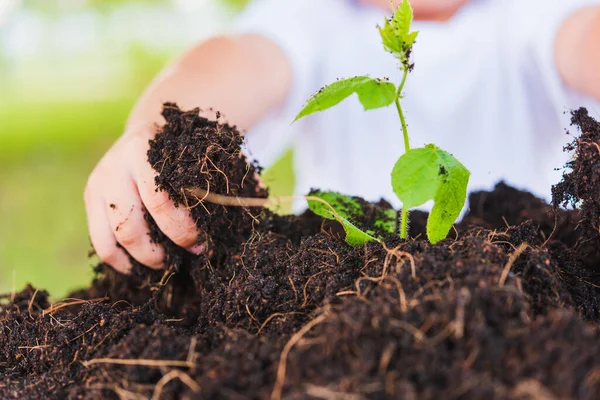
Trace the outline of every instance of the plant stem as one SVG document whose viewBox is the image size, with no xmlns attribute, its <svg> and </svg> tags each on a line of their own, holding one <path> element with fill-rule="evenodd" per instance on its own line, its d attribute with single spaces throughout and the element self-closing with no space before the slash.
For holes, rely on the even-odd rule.
<svg viewBox="0 0 600 400">
<path fill-rule="evenodd" d="M 403 111 L 400 102 L 401 94 L 406 81 L 408 75 L 409 69 L 405 67 L 403 73 L 403 77 L 401 82 L 398 88 L 397 94 L 395 102 L 398 113 L 400 118 L 402 129 L 404 141 L 405 148 L 405 152 L 408 152 L 410 149 L 410 144 L 407 127 Z M 400 235 L 401 239 L 407 239 L 408 223 L 408 210 L 403 205 L 402 209 L 401 218 L 401 230 Z"/>
<path fill-rule="evenodd" d="M 408 212 L 404 206 L 403 205 L 401 216 L 401 229 L 400 238 L 402 239 L 406 239 L 407 237 L 408 216 Z"/>
<path fill-rule="evenodd" d="M 401 94 L 407 78 L 409 70 L 405 67 L 402 80 L 398 88 L 397 94 L 395 102 L 398 113 L 400 118 L 402 129 L 404 140 L 405 150 L 407 153 L 410 149 L 410 143 L 408 134 L 407 127 L 403 111 L 400 102 Z"/>
</svg>

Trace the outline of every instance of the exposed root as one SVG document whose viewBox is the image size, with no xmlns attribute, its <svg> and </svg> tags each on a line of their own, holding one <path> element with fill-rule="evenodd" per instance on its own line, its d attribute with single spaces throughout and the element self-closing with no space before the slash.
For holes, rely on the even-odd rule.
<svg viewBox="0 0 600 400">
<path fill-rule="evenodd" d="M 578 140 L 578 143 L 579 145 L 584 144 L 592 146 L 595 146 L 597 150 L 599 155 L 600 155 L 600 145 L 594 142 L 582 141 Z"/>
<path fill-rule="evenodd" d="M 36 289 L 33 294 L 28 304 L 28 312 L 31 317 L 31 315 L 32 309 L 34 301 L 38 293 L 38 289 Z"/>
<path fill-rule="evenodd" d="M 37 345 L 35 346 L 19 346 L 18 349 L 25 349 L 31 351 L 35 350 L 39 350 L 51 347 L 50 345 Z"/>
<path fill-rule="evenodd" d="M 454 334 L 457 339 L 462 339 L 464 334 L 465 316 L 465 309 L 467 304 L 471 298 L 471 294 L 467 288 L 461 288 L 458 298 L 457 305 L 456 315 L 454 323 Z"/>
<path fill-rule="evenodd" d="M 158 382 L 156 386 L 151 399 L 154 400 L 158 400 L 161 398 L 162 392 L 167 384 L 174 379 L 178 379 L 192 390 L 192 392 L 197 393 L 201 390 L 199 384 L 194 381 L 190 376 L 182 371 L 178 370 L 172 370 L 162 377 Z"/>
<path fill-rule="evenodd" d="M 42 315 L 52 315 L 61 309 L 67 307 L 75 305 L 93 303 L 101 302 L 109 299 L 106 297 L 102 297 L 104 298 L 99 298 L 87 300 L 77 299 L 66 299 L 63 301 L 56 304 L 52 305 L 47 309 L 43 310 Z"/>
<path fill-rule="evenodd" d="M 178 360 L 164 360 L 142 359 L 125 359 L 103 358 L 99 358 L 81 362 L 84 367 L 88 367 L 95 364 L 109 364 L 120 365 L 137 366 L 158 367 L 156 368 L 165 367 L 172 367 L 193 368 L 195 364 L 187 360 L 186 361 Z"/>
<path fill-rule="evenodd" d="M 542 247 L 546 247 L 547 243 L 548 243 L 555 233 L 557 228 L 558 222 L 558 217 L 557 212 L 558 211 L 554 210 L 554 224 L 553 229 L 549 236 L 545 240 L 543 244 L 542 243 Z"/>
<path fill-rule="evenodd" d="M 299 300 L 298 299 L 298 296 L 297 289 L 296 289 L 294 284 L 293 281 L 289 275 L 288 278 L 289 281 L 295 296 L 295 301 Z"/>
<path fill-rule="evenodd" d="M 284 347 L 281 354 L 276 376 L 276 380 L 271 395 L 271 400 L 280 400 L 285 381 L 287 365 L 287 359 L 291 350 L 303 337 L 309 331 L 314 327 L 324 321 L 327 315 L 322 314 L 308 323 L 291 337 Z"/>
<path fill-rule="evenodd" d="M 302 302 L 301 308 L 303 308 L 307 305 L 308 301 L 308 297 L 307 290 L 309 284 L 311 280 L 317 276 L 321 275 L 323 273 L 327 271 L 321 271 L 309 277 L 306 282 L 303 288 L 303 304 Z"/>
<path fill-rule="evenodd" d="M 531 379 L 520 382 L 511 393 L 517 398 L 529 397 L 533 399 L 542 400 L 555 400 L 558 398 L 538 381 L 538 380 Z"/>
<path fill-rule="evenodd" d="M 304 314 L 300 312 L 290 312 L 288 313 L 275 313 L 271 315 L 263 322 L 258 330 L 255 335 L 259 335 L 267 324 L 272 320 L 275 318 L 280 317 L 284 317 L 288 315 L 295 315 Z"/>
<path fill-rule="evenodd" d="M 77 336 L 72 339 L 69 340 L 69 342 L 72 342 L 82 337 L 86 334 L 90 332 L 99 325 L 96 323 L 90 328 L 88 330 Z"/>
<path fill-rule="evenodd" d="M 229 194 L 230 190 L 229 184 L 229 180 L 227 174 L 225 174 L 222 170 L 218 168 L 210 158 L 208 158 L 208 161 L 212 164 L 216 171 L 220 173 L 224 176 L 226 184 L 226 193 Z"/>
<path fill-rule="evenodd" d="M 348 393 L 336 392 L 326 387 L 307 384 L 305 389 L 307 394 L 312 397 L 319 399 L 328 400 L 334 399 L 345 400 L 360 400 L 365 398 L 360 394 L 356 394 Z"/>
<path fill-rule="evenodd" d="M 188 350 L 188 354 L 186 360 L 187 362 L 191 364 L 195 364 L 196 350 L 195 352 L 197 342 L 197 338 L 196 337 L 192 337 L 190 341 L 190 345 Z"/>
<path fill-rule="evenodd" d="M 400 246 L 395 247 L 394 249 L 389 249 L 382 241 L 382 245 L 387 253 L 385 262 L 384 263 L 384 270 L 382 274 L 381 279 L 385 279 L 384 278 L 386 274 L 386 269 L 387 265 L 391 262 L 391 258 L 394 257 L 399 261 L 396 265 L 396 268 L 399 269 L 400 263 L 405 256 L 410 261 L 411 273 L 412 279 L 416 279 L 416 266 L 414 258 L 410 253 L 404 252 L 399 250 Z"/>
<path fill-rule="evenodd" d="M 382 353 L 379 364 L 379 374 L 384 377 L 386 373 L 390 362 L 393 355 L 397 347 L 397 344 L 393 342 L 390 342 L 386 347 Z"/>
<path fill-rule="evenodd" d="M 249 296 L 246 300 L 245 308 L 248 314 L 252 320 L 253 321 L 258 324 L 258 321 L 253 314 L 250 309 L 247 302 L 249 298 Z"/>
<path fill-rule="evenodd" d="M 412 335 L 417 343 L 421 343 L 428 346 L 432 347 L 437 345 L 450 336 L 456 332 L 457 327 L 456 320 L 449 323 L 437 334 L 429 338 L 424 332 L 429 329 L 429 326 L 423 330 L 423 328 L 419 329 L 409 323 L 405 321 L 399 320 L 391 320 L 390 325 L 397 327 L 404 330 Z"/>
<path fill-rule="evenodd" d="M 185 188 L 186 191 L 194 196 L 202 202 L 207 200 L 207 202 L 224 206 L 241 207 L 266 207 L 271 204 L 271 200 L 263 198 L 251 198 L 230 196 L 222 195 L 214 193 L 210 193 L 206 190 L 201 188 Z"/>
<path fill-rule="evenodd" d="M 202 205 L 202 206 L 209 215 L 211 215 L 209 211 L 203 203 L 206 199 L 206 198 L 210 193 L 210 182 L 207 182 L 207 188 L 206 193 L 203 198 L 198 198 L 196 195 L 192 194 L 196 199 L 197 203 L 191 206 L 187 206 L 185 207 L 189 210 L 196 208 L 198 205 Z M 182 195 L 185 194 L 182 188 Z M 186 195 L 182 197 L 186 198 Z"/>
<path fill-rule="evenodd" d="M 503 270 L 500 278 L 498 282 L 499 286 L 503 286 L 514 263 L 522 254 L 529 246 L 527 243 L 523 242 L 510 257 Z"/>
<path fill-rule="evenodd" d="M 408 304 L 406 294 L 403 289 L 401 282 L 396 278 L 392 276 L 389 276 L 385 279 L 392 281 L 395 285 L 397 289 L 399 298 L 399 304 L 401 312 L 404 313 L 408 312 Z"/>
</svg>

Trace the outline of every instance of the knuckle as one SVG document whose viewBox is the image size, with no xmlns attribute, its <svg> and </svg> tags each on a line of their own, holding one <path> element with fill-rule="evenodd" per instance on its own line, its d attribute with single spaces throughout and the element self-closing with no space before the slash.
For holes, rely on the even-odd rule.
<svg viewBox="0 0 600 400">
<path fill-rule="evenodd" d="M 114 245 L 108 246 L 93 246 L 97 256 L 105 263 L 109 265 L 118 271 L 124 274 L 129 274 L 130 272 L 131 266 L 126 258 L 125 253 Z"/>
<path fill-rule="evenodd" d="M 197 238 L 197 232 L 193 229 L 185 229 L 184 230 L 182 226 L 178 226 L 177 229 L 172 230 L 167 236 L 176 244 L 181 247 L 189 247 L 196 244 Z"/>
<path fill-rule="evenodd" d="M 156 269 L 162 269 L 164 262 L 164 255 L 162 251 L 155 248 L 153 248 L 146 252 L 143 260 L 140 260 L 141 263 L 151 268 Z"/>
<path fill-rule="evenodd" d="M 141 242 L 141 234 L 127 219 L 117 225 L 114 233 L 117 240 L 123 247 L 128 248 L 133 246 Z"/>
<path fill-rule="evenodd" d="M 116 268 L 120 267 L 119 262 L 120 257 L 119 256 L 118 252 L 116 250 L 108 253 L 107 254 L 102 260 L 108 264 Z"/>
<path fill-rule="evenodd" d="M 128 220 L 126 220 L 115 228 L 115 236 L 118 242 L 139 262 L 144 265 L 157 269 L 161 269 L 163 265 L 164 253 L 161 247 L 152 245 L 144 227 Z"/>
<path fill-rule="evenodd" d="M 159 191 L 155 190 L 153 181 L 152 183 L 146 183 L 144 205 L 150 214 L 154 215 L 158 214 L 159 215 L 166 214 L 169 208 L 169 201 L 168 195 L 164 192 Z"/>
<path fill-rule="evenodd" d="M 150 262 L 143 264 L 145 265 L 149 268 L 156 270 L 160 270 L 165 268 L 163 260 L 162 259 L 158 261 L 153 263 L 150 263 Z"/>
<path fill-rule="evenodd" d="M 118 248 L 115 246 L 94 246 L 94 249 L 98 257 L 104 262 L 114 267 L 119 261 L 119 257 Z"/>
</svg>

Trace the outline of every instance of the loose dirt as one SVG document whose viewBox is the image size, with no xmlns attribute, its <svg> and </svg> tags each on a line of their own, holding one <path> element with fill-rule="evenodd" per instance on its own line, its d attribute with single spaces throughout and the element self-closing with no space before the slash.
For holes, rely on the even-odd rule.
<svg viewBox="0 0 600 400">
<path fill-rule="evenodd" d="M 158 173 L 156 184 L 180 206 L 190 209 L 208 251 L 198 257 L 176 247 L 157 228 L 148 214 L 153 240 L 166 247 L 165 271 L 152 271 L 136 263 L 132 276 L 125 276 L 100 263 L 93 285 L 52 306 L 46 292 L 29 287 L 18 293 L 3 296 L 0 305 L 0 398 L 55 399 L 174 399 L 276 399 L 395 398 L 418 399 L 517 399 L 600 398 L 600 245 L 600 125 L 581 110 L 573 112 L 573 122 L 583 133 L 567 149 L 577 152 L 561 183 L 554 188 L 554 205 L 574 205 L 576 210 L 558 209 L 500 182 L 492 192 L 472 193 L 469 213 L 447 239 L 433 246 L 424 240 L 425 213 L 412 213 L 411 240 L 401 241 L 394 235 L 361 247 L 349 247 L 340 237 L 340 227 L 309 212 L 299 216 L 279 216 L 264 208 L 227 207 L 202 201 L 186 189 L 197 186 L 222 195 L 267 198 L 267 191 L 258 184 L 259 167 L 247 162 L 241 151 L 242 139 L 235 128 L 199 117 L 197 110 L 183 112 L 173 104 L 164 105 L 166 124 L 152 142 L 147 158 Z M 363 202 L 367 216 L 376 214 L 374 206 Z"/>
</svg>

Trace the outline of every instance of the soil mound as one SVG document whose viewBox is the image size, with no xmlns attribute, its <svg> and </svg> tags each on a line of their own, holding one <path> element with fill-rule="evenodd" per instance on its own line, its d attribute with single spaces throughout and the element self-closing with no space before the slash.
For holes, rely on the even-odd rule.
<svg viewBox="0 0 600 400">
<path fill-rule="evenodd" d="M 47 293 L 31 287 L 0 299 L 0 398 L 57 399 L 148 399 L 384 398 L 431 399 L 450 398 L 497 399 L 570 398 L 593 399 L 600 397 L 600 290 L 598 264 L 600 173 L 600 125 L 579 109 L 572 117 L 583 133 L 570 147 L 577 155 L 561 183 L 554 188 L 555 206 L 570 203 L 581 210 L 559 210 L 530 195 L 501 183 L 491 192 L 472 193 L 469 213 L 450 237 L 434 246 L 422 239 L 425 215 L 415 212 L 411 233 L 417 237 L 403 242 L 394 235 L 358 248 L 340 241 L 340 227 L 309 212 L 300 216 L 280 217 L 261 207 L 230 207 L 204 201 L 188 189 L 198 187 L 215 194 L 261 199 L 268 197 L 255 174 L 261 169 L 245 160 L 241 152 L 242 138 L 233 127 L 198 117 L 197 110 L 181 111 L 173 104 L 164 105 L 166 124 L 151 143 L 148 160 L 158 172 L 157 187 L 168 192 L 177 205 L 190 209 L 209 251 L 197 257 L 177 248 L 152 224 L 152 239 L 166 246 L 165 270 L 157 273 L 137 264 L 131 276 L 124 276 L 100 263 L 92 286 L 55 305 L 49 304 Z M 367 215 L 376 215 L 372 204 L 362 203 Z"/>
</svg>

